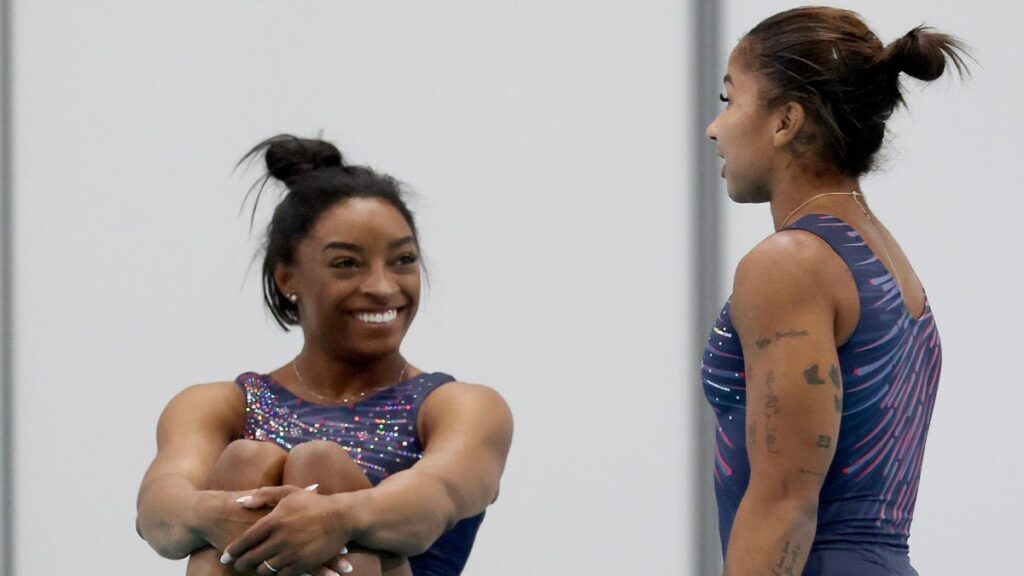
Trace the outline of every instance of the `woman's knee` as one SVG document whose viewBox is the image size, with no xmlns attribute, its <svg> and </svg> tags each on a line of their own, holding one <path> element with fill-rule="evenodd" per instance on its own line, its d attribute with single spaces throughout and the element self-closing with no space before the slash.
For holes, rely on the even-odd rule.
<svg viewBox="0 0 1024 576">
<path fill-rule="evenodd" d="M 248 440 L 236 440 L 227 446 L 213 466 L 208 484 L 210 488 L 226 490 L 238 490 L 280 484 L 282 471 L 287 454 L 284 449 L 272 443 Z"/>
<path fill-rule="evenodd" d="M 326 493 L 347 492 L 371 487 L 372 485 L 359 466 L 351 459 L 346 450 L 334 442 L 318 440 L 304 443 L 294 448 L 289 452 L 284 471 L 284 483 L 293 485 L 320 484 L 317 492 Z"/>
</svg>

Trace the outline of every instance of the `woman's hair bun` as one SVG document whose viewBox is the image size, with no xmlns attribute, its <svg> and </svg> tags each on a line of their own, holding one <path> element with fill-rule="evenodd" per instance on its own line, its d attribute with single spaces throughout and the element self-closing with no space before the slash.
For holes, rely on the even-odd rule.
<svg viewBox="0 0 1024 576">
<path fill-rule="evenodd" d="M 265 161 L 269 175 L 287 184 L 304 174 L 326 168 L 345 168 L 344 159 L 340 151 L 332 144 L 323 140 L 299 138 L 291 135 L 283 134 L 271 138 L 260 144 L 257 148 L 265 148 Z"/>
<path fill-rule="evenodd" d="M 932 81 L 938 78 L 944 73 L 948 58 L 962 75 L 965 69 L 962 54 L 966 54 L 963 42 L 949 35 L 936 32 L 926 26 L 918 26 L 886 47 L 882 59 L 896 72 L 904 72 L 913 77 L 925 81 Z"/>
</svg>

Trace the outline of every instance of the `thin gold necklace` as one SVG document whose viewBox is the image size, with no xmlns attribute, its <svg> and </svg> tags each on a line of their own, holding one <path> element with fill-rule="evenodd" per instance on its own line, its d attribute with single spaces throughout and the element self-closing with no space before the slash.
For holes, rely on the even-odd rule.
<svg viewBox="0 0 1024 576">
<path fill-rule="evenodd" d="M 790 219 L 800 210 L 813 201 L 824 196 L 843 195 L 847 195 L 852 196 L 853 200 L 857 203 L 866 216 L 870 219 L 871 217 L 867 209 L 858 199 L 858 197 L 863 197 L 863 194 L 856 190 L 849 192 L 840 192 L 824 193 L 813 196 L 801 204 L 789 214 L 779 227 L 780 230 L 785 228 Z"/>
<path fill-rule="evenodd" d="M 315 396 L 319 399 L 331 403 L 338 403 L 337 399 L 324 396 L 319 393 L 314 389 L 306 384 L 300 373 L 296 363 L 296 358 L 291 361 L 293 370 L 301 387 Z M 365 397 L 367 394 L 371 394 L 390 387 L 389 385 L 383 385 L 378 387 L 363 391 L 350 399 L 354 400 Z M 397 381 L 394 385 L 398 385 L 403 381 L 406 370 L 408 366 L 408 362 L 404 362 Z M 349 396 L 341 399 L 341 403 L 346 404 L 351 404 Z"/>
</svg>

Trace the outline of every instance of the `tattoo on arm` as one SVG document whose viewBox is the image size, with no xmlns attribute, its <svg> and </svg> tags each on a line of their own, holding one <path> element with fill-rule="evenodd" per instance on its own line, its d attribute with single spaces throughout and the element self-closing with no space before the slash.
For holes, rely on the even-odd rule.
<svg viewBox="0 0 1024 576">
<path fill-rule="evenodd" d="M 805 330 L 792 330 L 784 332 L 775 332 L 773 337 L 766 337 L 757 341 L 756 344 L 759 350 L 767 347 L 773 343 L 785 339 L 805 337 L 809 337 L 809 333 Z"/>
<path fill-rule="evenodd" d="M 765 384 L 767 390 L 765 394 L 764 405 L 765 427 L 766 448 L 769 453 L 776 454 L 782 451 L 777 445 L 776 427 L 773 420 L 781 411 L 781 404 L 779 398 L 775 393 L 773 386 L 775 382 L 774 372 L 770 371 L 766 379 Z"/>
<path fill-rule="evenodd" d="M 820 366 L 815 364 L 803 372 L 806 382 L 810 385 L 820 385 L 827 383 L 819 376 Z"/>
<path fill-rule="evenodd" d="M 831 436 L 825 435 L 817 435 L 817 447 L 823 449 L 830 449 L 832 445 L 832 440 Z"/>
<path fill-rule="evenodd" d="M 834 395 L 834 399 L 835 409 L 836 413 L 841 413 L 842 411 L 842 401 L 838 395 Z"/>
<path fill-rule="evenodd" d="M 841 389 L 842 386 L 841 373 L 837 365 L 833 365 L 829 372 L 829 376 L 832 383 L 836 389 Z"/>
<path fill-rule="evenodd" d="M 795 571 L 798 557 L 802 551 L 802 546 L 798 543 L 794 545 L 790 540 L 787 540 L 781 551 L 779 560 L 775 565 L 771 567 L 771 572 L 773 576 L 797 576 Z"/>
</svg>

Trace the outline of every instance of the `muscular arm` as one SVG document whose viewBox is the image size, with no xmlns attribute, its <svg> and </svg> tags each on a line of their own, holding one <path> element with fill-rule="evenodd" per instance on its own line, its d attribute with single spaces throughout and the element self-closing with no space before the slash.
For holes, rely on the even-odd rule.
<svg viewBox="0 0 1024 576">
<path fill-rule="evenodd" d="M 503 471 L 512 436 L 512 417 L 507 405 L 495 391 L 486 387 L 452 382 L 436 390 L 425 402 L 420 415 L 420 428 L 424 446 L 423 458 L 409 469 L 393 475 L 372 489 L 338 496 L 353 512 L 353 539 L 369 548 L 387 550 L 403 555 L 413 555 L 423 552 L 439 537 L 459 520 L 480 513 L 497 497 L 499 480 Z"/>
<path fill-rule="evenodd" d="M 202 529 L 201 512 L 211 509 L 209 500 L 212 495 L 201 490 L 215 461 L 230 441 L 240 433 L 244 422 L 245 404 L 241 391 L 232 382 L 192 386 L 174 398 L 165 409 L 158 423 L 157 438 L 158 452 L 143 480 L 137 502 L 137 528 L 140 535 L 161 555 L 170 558 L 182 558 L 208 543 Z"/>
<path fill-rule="evenodd" d="M 833 293 L 846 270 L 827 246 L 804 232 L 788 232 L 770 237 L 746 257 L 737 270 L 731 313 L 744 350 L 747 384 L 747 445 L 751 469 L 750 482 L 733 523 L 725 565 L 725 576 L 801 575 L 815 535 L 820 490 L 835 453 L 841 415 L 842 393 L 835 338 L 836 299 Z"/>
</svg>

